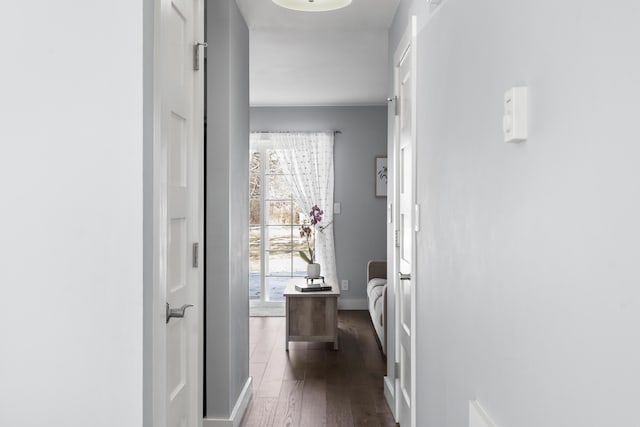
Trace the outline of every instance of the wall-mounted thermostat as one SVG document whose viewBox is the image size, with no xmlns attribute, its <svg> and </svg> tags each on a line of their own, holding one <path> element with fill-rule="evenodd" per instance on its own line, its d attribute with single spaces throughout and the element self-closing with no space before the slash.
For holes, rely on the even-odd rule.
<svg viewBox="0 0 640 427">
<path fill-rule="evenodd" d="M 514 87 L 506 92 L 504 96 L 504 113 L 503 120 L 504 142 L 521 142 L 527 140 L 527 87 Z"/>
</svg>

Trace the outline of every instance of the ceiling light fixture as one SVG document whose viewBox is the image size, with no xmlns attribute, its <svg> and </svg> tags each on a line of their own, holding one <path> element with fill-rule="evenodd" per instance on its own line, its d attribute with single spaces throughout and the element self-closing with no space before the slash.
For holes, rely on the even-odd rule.
<svg viewBox="0 0 640 427">
<path fill-rule="evenodd" d="M 298 11 L 315 12 L 331 11 L 343 8 L 351 4 L 352 0 L 271 0 L 277 5 L 289 9 Z"/>
</svg>

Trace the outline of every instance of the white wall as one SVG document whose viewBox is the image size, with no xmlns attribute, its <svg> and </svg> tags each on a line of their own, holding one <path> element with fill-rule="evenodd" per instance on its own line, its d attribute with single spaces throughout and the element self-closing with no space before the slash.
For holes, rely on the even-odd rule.
<svg viewBox="0 0 640 427">
<path fill-rule="evenodd" d="M 362 31 L 326 28 L 321 31 L 277 28 L 273 29 L 251 28 L 251 104 L 257 106 L 289 105 L 375 105 L 385 100 L 384 91 L 387 77 L 385 68 L 388 37 L 385 29 Z M 303 19 L 294 13 L 292 20 Z M 351 83 L 338 85 L 339 81 Z"/>
<path fill-rule="evenodd" d="M 143 0 L 143 27 L 144 31 L 143 40 L 144 49 L 143 70 L 144 99 L 143 110 L 144 114 L 143 121 L 144 130 L 143 155 L 143 244 L 144 264 L 143 281 L 143 407 L 143 427 L 153 427 L 153 305 L 154 301 L 153 262 L 153 234 L 154 230 L 153 217 L 154 204 L 153 199 L 153 147 L 154 127 L 153 68 L 155 51 L 154 46 L 155 22 L 155 0 Z"/>
<path fill-rule="evenodd" d="M 420 15 L 418 79 L 418 180 L 423 229 L 418 238 L 418 426 L 446 427 L 466 425 L 467 400 L 477 397 L 499 426 L 523 427 L 544 426 L 637 426 L 638 381 L 640 377 L 640 295 L 638 261 L 640 254 L 640 170 L 637 165 L 640 152 L 635 128 L 640 107 L 640 59 L 635 53 L 640 36 L 638 3 L 628 0 L 607 3 L 579 0 L 545 3 L 516 0 L 448 0 L 431 19 L 412 2 L 404 2 L 403 11 L 416 10 Z M 528 141 L 517 145 L 502 142 L 501 123 L 503 92 L 513 85 L 527 85 L 530 91 L 530 136 Z M 398 16 L 392 37 L 407 20 Z"/>
<path fill-rule="evenodd" d="M 208 0 L 206 4 L 207 12 L 207 96 L 206 193 L 206 346 L 205 364 L 206 414 L 209 420 L 228 420 L 249 377 L 249 321 L 248 306 L 248 231 L 249 87 L 249 33 L 235 2 L 226 0 Z"/>
<path fill-rule="evenodd" d="M 337 273 L 339 280 L 349 280 L 349 291 L 341 291 L 340 304 L 347 308 L 367 309 L 366 292 L 366 266 L 369 259 L 386 259 L 386 221 L 385 198 L 375 198 L 375 156 L 386 156 L 387 106 L 364 107 L 251 107 L 251 129 L 257 131 L 306 131 L 341 130 L 335 137 L 334 152 L 334 200 L 341 203 L 341 214 L 335 214 L 333 223 L 335 240 Z"/>
<path fill-rule="evenodd" d="M 2 236 L 0 240 L 0 287 L 3 292 L 0 313 L 0 426 L 141 426 L 143 417 L 142 400 L 142 312 L 143 248 L 142 244 L 143 110 L 142 64 L 143 50 L 142 1 L 78 2 L 37 0 L 5 3 L 0 18 L 0 50 L 4 58 L 0 82 L 0 180 Z"/>
</svg>

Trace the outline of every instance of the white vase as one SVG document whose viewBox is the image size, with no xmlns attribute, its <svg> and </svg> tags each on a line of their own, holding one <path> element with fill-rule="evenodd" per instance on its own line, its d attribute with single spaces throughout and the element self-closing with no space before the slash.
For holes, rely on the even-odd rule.
<svg viewBox="0 0 640 427">
<path fill-rule="evenodd" d="M 316 279 L 320 277 L 321 268 L 320 264 L 316 263 L 311 263 L 307 265 L 307 277 L 312 279 Z"/>
</svg>

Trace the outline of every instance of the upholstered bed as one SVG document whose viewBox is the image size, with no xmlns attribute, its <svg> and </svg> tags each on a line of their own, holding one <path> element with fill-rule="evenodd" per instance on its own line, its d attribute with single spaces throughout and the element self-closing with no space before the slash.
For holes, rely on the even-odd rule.
<svg viewBox="0 0 640 427">
<path fill-rule="evenodd" d="M 368 306 L 371 320 L 379 340 L 382 351 L 386 355 L 386 337 L 387 315 L 387 265 L 386 261 L 369 261 L 367 267 L 367 290 Z"/>
</svg>

